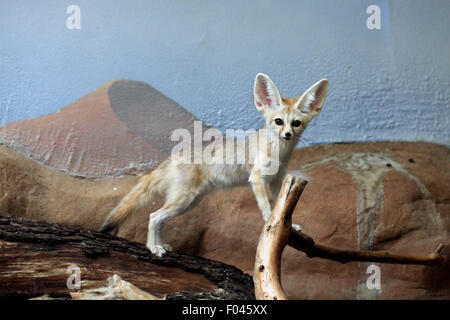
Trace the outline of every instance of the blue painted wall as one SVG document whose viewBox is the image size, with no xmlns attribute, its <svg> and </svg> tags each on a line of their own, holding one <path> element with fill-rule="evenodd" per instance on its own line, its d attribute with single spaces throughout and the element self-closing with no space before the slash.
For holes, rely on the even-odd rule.
<svg viewBox="0 0 450 320">
<path fill-rule="evenodd" d="M 266 72 L 276 82 L 284 95 L 295 96 L 322 77 L 330 79 L 329 95 L 324 110 L 307 131 L 303 144 L 343 141 L 404 140 L 425 140 L 450 145 L 450 1 L 397 0 L 393 1 L 380 0 L 238 1 L 210 1 L 118 0 L 104 1 L 82 0 L 42 0 L 38 1 L 2 0 L 0 6 L 0 124 L 31 118 L 54 112 L 112 79 L 121 78 L 145 81 L 179 103 L 200 118 L 221 129 L 258 127 L 262 122 L 253 105 L 252 88 L 256 72 Z M 381 30 L 369 30 L 366 26 L 366 7 L 374 3 L 381 7 Z M 74 3 L 81 7 L 81 30 L 66 29 L 66 7 Z"/>
</svg>

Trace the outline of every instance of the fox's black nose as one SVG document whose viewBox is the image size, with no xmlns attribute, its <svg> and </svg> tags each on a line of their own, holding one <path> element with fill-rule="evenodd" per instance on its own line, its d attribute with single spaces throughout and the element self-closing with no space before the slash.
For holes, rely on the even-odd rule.
<svg viewBox="0 0 450 320">
<path fill-rule="evenodd" d="M 290 136 L 291 138 L 291 133 L 290 132 L 286 132 L 285 135 L 285 137 L 289 138 Z"/>
</svg>

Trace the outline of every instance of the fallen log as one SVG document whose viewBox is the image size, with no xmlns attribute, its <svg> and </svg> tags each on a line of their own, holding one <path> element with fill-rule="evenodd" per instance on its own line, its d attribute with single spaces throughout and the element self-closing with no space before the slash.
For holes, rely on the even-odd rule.
<svg viewBox="0 0 450 320">
<path fill-rule="evenodd" d="M 105 291 L 106 278 L 116 279 L 110 287 L 117 292 L 120 287 L 120 296 L 146 297 L 145 292 L 162 299 L 254 299 L 252 278 L 236 268 L 222 263 L 202 258 L 170 253 L 161 258 L 152 255 L 144 245 L 132 242 L 110 235 L 76 227 L 49 223 L 10 216 L 0 216 L 0 292 L 0 297 L 36 298 L 44 295 L 50 298 L 63 298 L 80 297 L 101 290 Z M 123 293 L 123 287 L 130 292 Z"/>
</svg>

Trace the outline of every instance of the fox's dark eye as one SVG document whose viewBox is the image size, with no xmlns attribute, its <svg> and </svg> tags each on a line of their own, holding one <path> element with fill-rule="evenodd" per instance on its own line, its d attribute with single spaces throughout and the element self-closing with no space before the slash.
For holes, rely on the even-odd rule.
<svg viewBox="0 0 450 320">
<path fill-rule="evenodd" d="M 301 125 L 301 121 L 297 120 L 295 120 L 292 122 L 292 126 L 295 127 L 299 127 Z"/>
<path fill-rule="evenodd" d="M 279 125 L 283 125 L 283 120 L 279 118 L 277 118 L 274 120 L 275 124 Z"/>
</svg>

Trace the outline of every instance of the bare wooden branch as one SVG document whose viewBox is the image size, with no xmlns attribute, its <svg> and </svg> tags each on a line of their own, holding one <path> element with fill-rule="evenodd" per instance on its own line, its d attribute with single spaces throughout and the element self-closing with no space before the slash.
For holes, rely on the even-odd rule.
<svg viewBox="0 0 450 320">
<path fill-rule="evenodd" d="M 287 299 L 281 284 L 281 256 L 284 249 L 290 236 L 292 221 L 292 214 L 296 204 L 307 183 L 307 182 L 289 175 L 284 180 L 278 199 L 272 212 L 265 225 L 260 237 L 255 260 L 254 278 L 255 292 L 256 299 L 261 300 L 285 300 Z"/>
<path fill-rule="evenodd" d="M 443 263 L 445 259 L 444 257 L 440 255 L 440 249 L 426 255 L 416 255 L 396 254 L 385 251 L 358 251 L 342 249 L 316 244 L 312 238 L 307 235 L 292 228 L 289 236 L 288 245 L 300 251 L 304 252 L 310 258 L 317 257 L 337 261 L 344 264 L 353 261 L 360 261 L 386 263 L 397 264 L 433 265 L 438 265 Z M 438 247 L 442 248 L 443 244 L 441 242 Z"/>
<path fill-rule="evenodd" d="M 165 300 L 166 296 L 159 297 L 140 289 L 131 283 L 122 279 L 119 275 L 115 274 L 106 280 L 106 285 L 100 286 L 101 287 L 94 286 L 93 288 L 78 290 L 80 291 L 70 292 L 70 294 L 73 300 Z M 86 281 L 83 281 L 81 287 L 86 287 Z"/>
<path fill-rule="evenodd" d="M 312 238 L 307 235 L 292 228 L 291 221 L 293 211 L 307 183 L 298 178 L 289 175 L 284 179 L 281 191 L 271 215 L 265 224 L 259 240 L 256 256 L 254 274 L 255 295 L 258 300 L 265 300 L 269 299 L 286 300 L 287 298 L 281 285 L 281 255 L 286 244 L 305 253 L 309 258 L 318 257 L 345 263 L 352 261 L 365 261 L 385 263 L 427 265 L 438 265 L 444 262 L 445 258 L 440 254 L 443 248 L 443 244 L 439 243 L 435 250 L 427 255 L 415 255 L 395 254 L 384 251 L 357 251 L 340 249 L 316 244 Z"/>
</svg>

